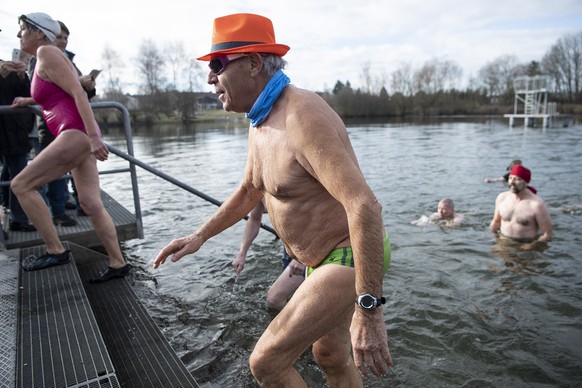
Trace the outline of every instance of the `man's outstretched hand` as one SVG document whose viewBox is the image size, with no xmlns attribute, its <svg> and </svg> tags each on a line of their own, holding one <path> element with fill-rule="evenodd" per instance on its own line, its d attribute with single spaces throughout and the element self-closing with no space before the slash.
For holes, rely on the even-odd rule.
<svg viewBox="0 0 582 388">
<path fill-rule="evenodd" d="M 204 242 L 196 235 L 190 235 L 173 240 L 159 252 L 153 263 L 153 268 L 156 269 L 162 264 L 164 264 L 169 256 L 173 256 L 171 258 L 172 262 L 176 262 L 186 255 L 197 252 Z"/>
</svg>

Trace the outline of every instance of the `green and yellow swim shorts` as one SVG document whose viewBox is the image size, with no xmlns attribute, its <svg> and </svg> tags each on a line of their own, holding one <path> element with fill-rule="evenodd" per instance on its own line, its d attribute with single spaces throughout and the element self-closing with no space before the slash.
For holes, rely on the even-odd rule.
<svg viewBox="0 0 582 388">
<path fill-rule="evenodd" d="M 306 267 L 306 276 L 308 276 L 317 268 L 323 265 L 330 264 L 335 264 L 345 266 L 354 267 L 354 261 L 351 247 L 341 247 L 333 250 L 325 257 L 323 261 L 316 266 L 312 267 Z M 390 265 L 391 259 L 391 252 L 390 241 L 388 235 L 384 235 L 384 273 L 386 273 Z"/>
</svg>

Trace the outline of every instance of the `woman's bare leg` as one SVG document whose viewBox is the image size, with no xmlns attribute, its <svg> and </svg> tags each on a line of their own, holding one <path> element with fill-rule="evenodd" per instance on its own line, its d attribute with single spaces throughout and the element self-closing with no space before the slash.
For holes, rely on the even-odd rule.
<svg viewBox="0 0 582 388">
<path fill-rule="evenodd" d="M 72 130 L 63 133 L 29 163 L 30 164 L 12 180 L 11 186 L 28 218 L 36 227 L 44 242 L 48 253 L 61 253 L 65 250 L 60 240 L 53 224 L 49 209 L 37 190 L 45 184 L 59 178 L 69 171 L 84 158 L 90 155 L 90 148 L 87 136 L 80 131 Z"/>
<path fill-rule="evenodd" d="M 82 208 L 91 216 L 92 223 L 108 254 L 110 267 L 119 268 L 125 265 L 117 237 L 116 231 L 111 218 L 104 208 L 100 197 L 98 173 L 96 165 L 96 159 L 91 155 L 89 139 L 83 132 L 76 130 L 67 130 L 62 133 L 45 149 L 13 180 L 11 185 L 30 221 L 35 225 L 45 244 L 49 253 L 60 253 L 65 250 L 60 240 L 53 224 L 49 209 L 37 190 L 41 186 L 62 176 L 68 171 L 72 171 L 76 183 Z"/>
<path fill-rule="evenodd" d="M 122 254 L 114 224 L 109 214 L 104 207 L 100 194 L 98 170 L 96 164 L 96 159 L 90 155 L 71 171 L 75 182 L 81 207 L 91 219 L 94 228 L 104 247 L 107 252 L 109 260 L 109 266 L 113 268 L 120 268 L 126 265 Z"/>
</svg>

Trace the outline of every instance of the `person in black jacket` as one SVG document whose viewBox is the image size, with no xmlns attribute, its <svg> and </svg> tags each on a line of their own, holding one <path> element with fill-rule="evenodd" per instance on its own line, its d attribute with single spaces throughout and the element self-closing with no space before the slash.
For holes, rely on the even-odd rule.
<svg viewBox="0 0 582 388">
<path fill-rule="evenodd" d="M 22 112 L 23 113 L 6 114 L 0 115 L 0 154 L 3 164 L 8 170 L 8 175 L 12 179 L 26 167 L 28 160 L 28 154 L 31 148 L 28 136 L 33 127 L 35 118 L 34 113 Z M 25 71 L 26 67 L 25 62 L 0 61 L 0 105 L 11 105 L 15 97 L 22 96 L 30 96 L 30 81 Z M 10 230 L 30 232 L 37 230 L 29 221 L 12 190 L 8 190 L 8 202 L 4 197 L 4 202 L 8 204 L 10 211 Z"/>
</svg>

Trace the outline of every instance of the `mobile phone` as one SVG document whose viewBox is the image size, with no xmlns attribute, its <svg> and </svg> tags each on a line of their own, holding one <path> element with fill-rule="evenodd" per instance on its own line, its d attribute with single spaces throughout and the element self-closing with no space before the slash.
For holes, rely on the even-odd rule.
<svg viewBox="0 0 582 388">
<path fill-rule="evenodd" d="M 94 79 L 98 78 L 97 77 L 101 72 L 101 70 L 93 69 L 90 73 L 89 75 Z"/>
<path fill-rule="evenodd" d="M 21 50 L 17 48 L 14 48 L 12 52 L 12 62 L 20 62 Z"/>
</svg>

